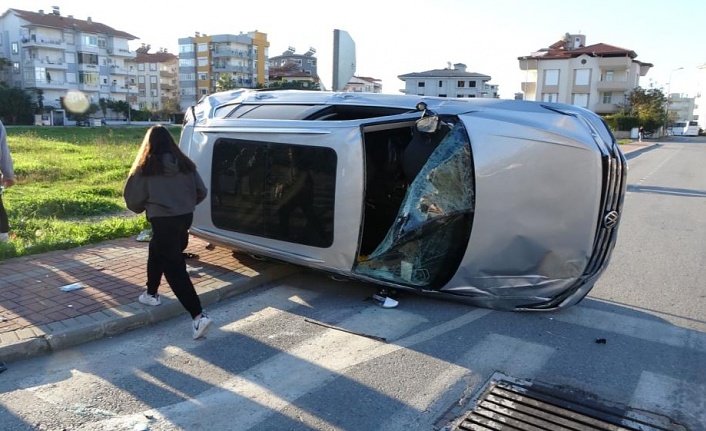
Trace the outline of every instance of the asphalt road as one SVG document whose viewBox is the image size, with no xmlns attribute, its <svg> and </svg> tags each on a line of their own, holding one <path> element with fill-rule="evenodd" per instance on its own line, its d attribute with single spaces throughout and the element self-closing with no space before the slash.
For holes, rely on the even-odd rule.
<svg viewBox="0 0 706 431">
<path fill-rule="evenodd" d="M 618 403 L 671 423 L 671 429 L 706 430 L 706 291 L 703 271 L 706 261 L 706 143 L 694 139 L 664 143 L 630 159 L 629 186 L 619 240 L 611 265 L 587 299 L 570 309 L 552 313 L 519 313 L 499 312 L 404 294 L 397 308 L 382 309 L 368 299 L 377 288 L 356 282 L 335 282 L 320 274 L 304 273 L 220 303 L 209 311 L 217 324 L 206 340 L 192 341 L 185 318 L 173 320 L 36 359 L 13 363 L 12 372 L 0 376 L 0 430 L 422 430 L 441 429 L 459 415 L 494 373 L 539 382 L 600 402 Z"/>
</svg>

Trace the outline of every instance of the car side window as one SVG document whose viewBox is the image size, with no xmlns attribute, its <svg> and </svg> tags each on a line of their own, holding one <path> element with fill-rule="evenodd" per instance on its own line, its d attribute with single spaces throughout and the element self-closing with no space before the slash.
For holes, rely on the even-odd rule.
<svg viewBox="0 0 706 431">
<path fill-rule="evenodd" d="M 228 139 L 219 139 L 214 145 L 211 183 L 212 187 L 211 211 L 213 224 L 222 229 L 310 246 L 326 248 L 333 243 L 335 190 L 337 159 L 335 151 L 330 148 Z"/>
</svg>

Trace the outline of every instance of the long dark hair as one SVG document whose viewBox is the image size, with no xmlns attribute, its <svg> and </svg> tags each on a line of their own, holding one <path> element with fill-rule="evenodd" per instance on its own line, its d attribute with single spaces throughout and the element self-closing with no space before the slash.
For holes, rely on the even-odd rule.
<svg viewBox="0 0 706 431">
<path fill-rule="evenodd" d="M 169 130 L 161 124 L 152 126 L 148 129 L 143 140 L 140 148 L 130 171 L 130 175 L 137 173 L 146 176 L 164 174 L 163 154 L 172 154 L 177 161 L 180 172 L 192 172 L 196 171 L 196 165 L 179 148 Z"/>
</svg>

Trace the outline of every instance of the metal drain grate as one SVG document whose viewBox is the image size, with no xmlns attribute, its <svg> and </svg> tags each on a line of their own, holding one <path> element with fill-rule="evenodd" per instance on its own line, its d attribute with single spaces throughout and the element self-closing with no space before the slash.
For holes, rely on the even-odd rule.
<svg viewBox="0 0 706 431">
<path fill-rule="evenodd" d="M 552 431 L 562 430 L 585 431 L 682 431 L 686 428 L 662 416 L 648 414 L 634 411 L 628 408 L 597 401 L 586 396 L 567 391 L 562 392 L 550 386 L 537 383 L 522 383 L 503 380 L 491 380 L 475 404 L 474 408 L 456 421 L 456 425 L 447 429 L 451 431 L 487 431 L 491 430 Z"/>
</svg>

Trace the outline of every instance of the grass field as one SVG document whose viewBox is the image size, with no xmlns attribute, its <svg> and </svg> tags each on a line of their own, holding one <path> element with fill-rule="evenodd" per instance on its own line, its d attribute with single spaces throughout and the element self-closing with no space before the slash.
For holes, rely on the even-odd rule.
<svg viewBox="0 0 706 431">
<path fill-rule="evenodd" d="M 16 185 L 4 191 L 3 201 L 10 220 L 10 234 L 13 239 L 8 243 L 0 243 L 0 259 L 29 255 L 54 250 L 59 250 L 137 234 L 148 225 L 143 214 L 138 216 L 127 211 L 122 196 L 122 190 L 130 167 L 148 127 L 92 128 L 64 127 L 7 127 L 8 141 L 14 164 Z M 177 141 L 181 127 L 175 126 L 170 128 Z"/>
</svg>

